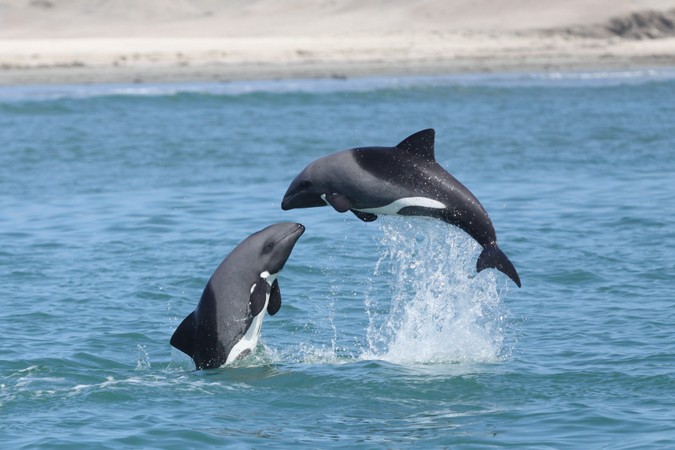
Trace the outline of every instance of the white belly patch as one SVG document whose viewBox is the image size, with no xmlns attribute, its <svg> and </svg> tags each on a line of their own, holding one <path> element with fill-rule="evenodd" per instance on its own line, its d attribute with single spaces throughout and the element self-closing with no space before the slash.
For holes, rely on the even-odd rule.
<svg viewBox="0 0 675 450">
<path fill-rule="evenodd" d="M 241 356 L 254 350 L 257 345 L 262 325 L 269 302 L 270 294 L 267 293 L 264 306 L 262 310 L 258 315 L 254 317 L 244 336 L 232 348 L 226 360 L 225 365 L 230 364 L 235 361 Z M 269 274 L 269 272 L 264 272 L 259 275 L 271 286 L 279 274 Z M 254 284 L 251 289 L 251 293 L 255 286 Z"/>
<path fill-rule="evenodd" d="M 445 209 L 446 207 L 442 202 L 424 197 L 408 197 L 395 200 L 394 202 L 384 206 L 373 208 L 358 209 L 358 211 L 375 214 L 391 215 L 395 215 L 403 208 L 412 206 L 436 209 Z"/>
</svg>

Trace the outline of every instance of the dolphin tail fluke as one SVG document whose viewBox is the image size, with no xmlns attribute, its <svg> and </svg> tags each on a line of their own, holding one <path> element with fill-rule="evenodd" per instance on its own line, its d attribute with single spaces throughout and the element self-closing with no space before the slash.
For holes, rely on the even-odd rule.
<svg viewBox="0 0 675 450">
<path fill-rule="evenodd" d="M 193 338 L 195 319 L 195 313 L 191 312 L 182 322 L 175 331 L 170 340 L 170 344 L 174 347 L 185 353 L 191 357 L 194 357 L 194 342 Z"/>
<path fill-rule="evenodd" d="M 477 273 L 487 268 L 495 268 L 505 274 L 515 282 L 518 287 L 521 287 L 521 282 L 518 274 L 515 268 L 508 258 L 497 245 L 489 245 L 484 248 L 479 257 L 476 265 Z"/>
</svg>

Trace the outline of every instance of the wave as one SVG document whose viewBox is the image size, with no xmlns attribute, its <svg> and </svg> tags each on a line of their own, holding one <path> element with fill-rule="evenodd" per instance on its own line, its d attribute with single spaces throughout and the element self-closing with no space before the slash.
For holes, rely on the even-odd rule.
<svg viewBox="0 0 675 450">
<path fill-rule="evenodd" d="M 641 70 L 572 72 L 463 74 L 424 76 L 335 78 L 317 79 L 258 80 L 252 81 L 176 83 L 137 84 L 50 85 L 20 86 L 0 87 L 0 102 L 35 101 L 43 101 L 67 99 L 85 99 L 101 97 L 170 97 L 182 95 L 202 95 L 223 97 L 256 94 L 324 94 L 350 92 L 371 92 L 384 90 L 441 87 L 499 87 L 503 88 L 561 86 L 637 84 L 656 81 L 669 81 L 675 79 L 675 69 L 645 69 Z"/>
</svg>

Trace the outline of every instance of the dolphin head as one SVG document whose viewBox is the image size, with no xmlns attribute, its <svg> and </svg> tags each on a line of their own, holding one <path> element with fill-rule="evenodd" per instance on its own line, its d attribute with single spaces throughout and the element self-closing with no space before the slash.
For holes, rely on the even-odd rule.
<svg viewBox="0 0 675 450">
<path fill-rule="evenodd" d="M 326 206 L 326 203 L 321 196 L 325 191 L 318 181 L 320 179 L 312 175 L 316 172 L 315 167 L 316 163 L 311 163 L 299 174 L 295 178 L 288 188 L 283 198 L 281 206 L 283 210 L 288 210 L 298 208 L 304 208 Z"/>
<path fill-rule="evenodd" d="M 253 251 L 258 253 L 258 258 L 261 262 L 263 270 L 271 274 L 276 274 L 282 270 L 292 251 L 296 242 L 304 232 L 305 227 L 299 223 L 285 222 L 281 222 L 269 226 L 247 238 L 249 248 Z"/>
</svg>

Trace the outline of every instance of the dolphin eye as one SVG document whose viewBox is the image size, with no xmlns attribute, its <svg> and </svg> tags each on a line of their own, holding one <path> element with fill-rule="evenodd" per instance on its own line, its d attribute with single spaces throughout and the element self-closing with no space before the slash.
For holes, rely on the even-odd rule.
<svg viewBox="0 0 675 450">
<path fill-rule="evenodd" d="M 267 253 L 271 252 L 274 247 L 274 243 L 271 241 L 267 241 L 269 242 L 266 242 L 263 248 L 263 253 Z"/>
<path fill-rule="evenodd" d="M 299 187 L 301 189 L 307 189 L 311 187 L 312 185 L 312 183 L 311 182 L 307 180 L 304 180 L 300 182 Z"/>
</svg>

